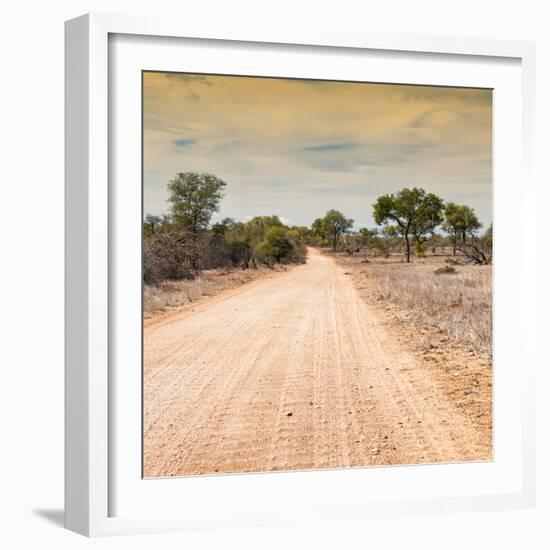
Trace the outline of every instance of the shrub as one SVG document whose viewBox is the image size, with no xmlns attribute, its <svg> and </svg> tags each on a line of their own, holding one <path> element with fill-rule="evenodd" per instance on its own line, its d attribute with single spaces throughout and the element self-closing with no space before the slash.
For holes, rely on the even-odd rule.
<svg viewBox="0 0 550 550">
<path fill-rule="evenodd" d="M 179 231 L 168 232 L 156 234 L 144 240 L 143 261 L 144 270 L 143 274 L 144 282 L 148 284 L 155 284 L 165 280 L 186 279 L 191 279 L 195 276 L 193 266 L 196 262 L 192 240 L 188 233 Z"/>
<path fill-rule="evenodd" d="M 417 241 L 415 245 L 415 253 L 418 258 L 425 258 L 426 256 L 426 248 L 425 244 L 418 241 Z"/>
<path fill-rule="evenodd" d="M 163 281 L 186 279 L 191 279 L 201 271 L 229 267 L 247 269 L 266 265 L 272 267 L 276 264 L 304 263 L 306 255 L 306 249 L 304 243 L 305 228 L 289 228 L 283 225 L 276 216 L 258 216 L 245 223 L 226 219 L 206 231 L 196 233 L 168 224 L 156 229 L 144 230 L 144 253 L 143 257 L 144 271 L 143 276 L 145 284 L 157 284 Z"/>
<path fill-rule="evenodd" d="M 199 251 L 200 259 L 200 265 L 202 269 L 213 269 L 226 267 L 232 265 L 232 261 L 230 248 L 226 242 L 222 233 L 216 232 L 212 232 L 209 234 L 201 235 Z"/>
<path fill-rule="evenodd" d="M 436 275 L 449 274 L 457 274 L 458 272 L 455 268 L 450 265 L 446 265 L 435 270 L 434 272 Z"/>
<path fill-rule="evenodd" d="M 305 250 L 304 246 L 300 241 L 296 241 L 289 236 L 288 231 L 285 227 L 274 226 L 266 230 L 264 236 L 255 249 L 255 254 L 256 258 L 269 264 L 275 263 L 287 263 L 303 261 L 305 254 Z"/>
</svg>

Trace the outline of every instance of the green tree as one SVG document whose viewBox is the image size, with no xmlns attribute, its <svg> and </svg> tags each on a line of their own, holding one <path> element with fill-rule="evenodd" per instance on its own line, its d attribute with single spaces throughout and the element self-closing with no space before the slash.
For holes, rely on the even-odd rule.
<svg viewBox="0 0 550 550">
<path fill-rule="evenodd" d="M 331 209 L 326 214 L 321 223 L 325 238 L 330 241 L 333 251 L 336 251 L 337 246 L 341 237 L 347 233 L 353 227 L 353 220 L 345 217 L 341 212 Z"/>
<path fill-rule="evenodd" d="M 469 206 L 463 205 L 462 208 L 462 225 L 460 229 L 461 241 L 465 244 L 467 237 L 474 237 L 479 229 L 481 229 L 482 225 L 479 221 L 473 209 Z"/>
<path fill-rule="evenodd" d="M 316 218 L 312 224 L 311 229 L 313 234 L 318 240 L 320 245 L 324 245 L 327 237 L 326 232 L 326 228 L 322 218 Z"/>
<path fill-rule="evenodd" d="M 411 247 L 410 236 L 414 236 L 417 242 L 421 242 L 425 234 L 441 222 L 441 213 L 443 209 L 443 200 L 432 193 L 426 193 L 423 189 L 415 187 L 411 189 L 405 188 L 396 193 L 380 196 L 373 205 L 375 221 L 379 226 L 389 221 L 394 222 L 405 241 L 405 253 L 406 261 L 410 263 Z"/>
<path fill-rule="evenodd" d="M 226 183 L 212 174 L 202 173 L 186 172 L 177 174 L 175 178 L 169 182 L 168 186 L 172 215 L 174 222 L 181 227 L 191 232 L 194 236 L 195 240 L 198 233 L 207 229 L 213 214 L 219 211 L 219 205 Z"/>
<path fill-rule="evenodd" d="M 263 239 L 266 230 L 272 227 L 284 227 L 278 216 L 274 215 L 272 216 L 256 216 L 245 223 L 245 228 L 250 241 L 254 244 L 256 244 Z"/>
<path fill-rule="evenodd" d="M 378 236 L 378 229 L 370 229 L 365 227 L 359 229 L 358 236 L 358 240 L 360 247 L 364 248 L 367 253 L 372 244 L 374 239 Z"/>
<path fill-rule="evenodd" d="M 213 224 L 211 228 L 212 232 L 216 235 L 225 235 L 225 233 L 235 225 L 235 221 L 231 218 L 227 217 L 220 222 Z"/>
<path fill-rule="evenodd" d="M 416 246 L 416 250 L 425 255 L 426 246 L 425 244 L 434 233 L 436 228 L 444 221 L 443 214 L 444 203 L 442 199 L 433 194 L 426 194 L 423 203 L 423 207 L 424 213 L 415 220 L 410 227 L 415 240 Z"/>
<path fill-rule="evenodd" d="M 444 231 L 448 234 L 453 246 L 453 256 L 456 256 L 456 251 L 459 233 L 459 217 L 458 213 L 459 209 L 459 205 L 453 202 L 450 202 L 445 205 L 444 214 L 445 219 L 442 227 Z"/>
<path fill-rule="evenodd" d="M 244 268 L 250 267 L 252 256 L 252 247 L 249 235 L 244 224 L 241 222 L 233 222 L 224 229 L 224 238 L 229 250 L 229 255 L 233 266 L 240 266 Z"/>
<path fill-rule="evenodd" d="M 311 237 L 311 231 L 309 227 L 303 226 L 293 226 L 288 229 L 288 234 L 291 239 L 296 242 L 301 242 L 299 243 L 305 244 L 309 242 Z"/>
<path fill-rule="evenodd" d="M 367 245 L 372 238 L 377 236 L 378 234 L 378 229 L 370 229 L 365 227 L 359 229 L 358 234 L 360 240 L 362 244 Z"/>
<path fill-rule="evenodd" d="M 260 256 L 274 259 L 278 264 L 290 257 L 293 251 L 294 245 L 288 234 L 287 229 L 281 225 L 282 226 L 272 226 L 267 229 L 263 238 L 257 246 L 256 249 L 256 253 Z"/>
<path fill-rule="evenodd" d="M 381 233 L 383 237 L 383 244 L 382 251 L 387 259 L 390 255 L 390 248 L 391 242 L 398 237 L 399 233 L 397 226 L 389 224 L 387 224 L 382 228 Z"/>
<path fill-rule="evenodd" d="M 453 246 L 453 256 L 456 255 L 457 247 L 459 240 L 465 245 L 468 237 L 474 237 L 476 233 L 482 226 L 477 217 L 474 210 L 471 207 L 450 202 L 446 204 L 444 212 L 445 218 L 443 225 L 444 231 L 450 236 Z"/>
</svg>

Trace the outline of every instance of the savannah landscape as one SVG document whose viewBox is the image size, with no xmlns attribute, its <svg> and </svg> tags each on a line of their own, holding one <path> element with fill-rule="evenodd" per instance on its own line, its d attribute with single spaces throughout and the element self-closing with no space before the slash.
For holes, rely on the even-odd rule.
<svg viewBox="0 0 550 550">
<path fill-rule="evenodd" d="M 324 202 L 308 191 L 298 209 L 308 210 L 309 223 L 295 223 L 290 199 L 276 204 L 267 200 L 257 215 L 232 215 L 232 193 L 242 185 L 207 171 L 176 171 L 159 186 L 168 208 L 157 214 L 148 213 L 147 193 L 145 199 L 143 262 L 144 345 L 143 350 L 143 477 L 153 477 L 492 460 L 492 223 L 481 220 L 467 193 L 453 191 L 448 201 L 441 191 L 418 185 L 382 185 L 374 194 L 361 173 L 359 194 L 346 198 L 334 183 L 333 208 L 322 209 Z M 354 147 L 315 145 L 304 148 L 304 155 L 323 154 L 322 172 L 328 159 Z M 173 150 L 178 163 L 199 140 L 188 139 Z M 175 89 L 211 92 L 199 77 Z M 366 224 L 351 218 L 358 203 L 371 221 Z M 167 79 L 166 89 L 172 94 L 174 82 Z"/>
</svg>

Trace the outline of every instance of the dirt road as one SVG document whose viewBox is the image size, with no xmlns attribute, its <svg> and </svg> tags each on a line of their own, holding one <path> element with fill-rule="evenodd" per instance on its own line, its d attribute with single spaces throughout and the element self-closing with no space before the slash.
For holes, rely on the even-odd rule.
<svg viewBox="0 0 550 550">
<path fill-rule="evenodd" d="M 348 274 L 332 259 L 310 248 L 308 263 L 206 300 L 183 311 L 146 323 L 144 334 L 144 473 L 146 477 L 253 471 L 261 471 L 491 459 L 491 443 L 472 417 L 455 405 L 451 394 L 388 332 L 383 315 L 360 298 Z"/>
</svg>

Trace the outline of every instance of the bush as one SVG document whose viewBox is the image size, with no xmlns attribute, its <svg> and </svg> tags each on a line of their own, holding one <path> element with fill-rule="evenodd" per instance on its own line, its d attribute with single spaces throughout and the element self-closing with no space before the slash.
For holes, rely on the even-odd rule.
<svg viewBox="0 0 550 550">
<path fill-rule="evenodd" d="M 446 265 L 446 266 L 438 268 L 433 272 L 437 275 L 448 274 L 457 274 L 458 272 L 455 268 L 450 265 Z"/>
<path fill-rule="evenodd" d="M 257 259 L 270 265 L 274 263 L 302 263 L 305 259 L 305 248 L 301 241 L 295 240 L 290 237 L 287 228 L 280 226 L 273 226 L 266 230 L 263 238 L 258 244 L 255 249 L 254 254 Z"/>
<path fill-rule="evenodd" d="M 425 258 L 426 256 L 426 248 L 425 244 L 417 241 L 415 245 L 415 252 L 417 257 L 420 258 Z"/>
<path fill-rule="evenodd" d="M 156 284 L 164 280 L 191 279 L 195 276 L 193 266 L 197 264 L 190 235 L 184 232 L 169 232 L 156 234 L 144 240 L 143 261 L 143 279 L 146 284 Z"/>
<path fill-rule="evenodd" d="M 211 269 L 227 267 L 232 264 L 231 250 L 225 241 L 223 233 L 212 232 L 212 234 L 201 235 L 199 246 L 200 265 L 202 269 Z"/>
<path fill-rule="evenodd" d="M 244 223 L 227 219 L 208 230 L 197 234 L 166 224 L 161 229 L 144 231 L 143 277 L 146 284 L 158 284 L 163 281 L 186 279 L 191 279 L 202 270 L 232 267 L 246 269 L 266 265 L 272 267 L 277 263 L 285 264 L 305 262 L 306 250 L 304 243 L 303 228 L 289 228 L 283 225 L 276 216 L 261 216 Z"/>
</svg>

